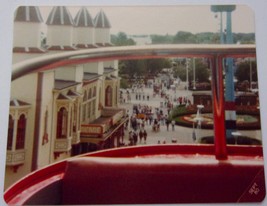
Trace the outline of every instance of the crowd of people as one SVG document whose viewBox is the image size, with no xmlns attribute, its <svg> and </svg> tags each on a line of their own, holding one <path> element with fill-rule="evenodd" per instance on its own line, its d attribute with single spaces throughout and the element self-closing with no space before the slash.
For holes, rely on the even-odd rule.
<svg viewBox="0 0 267 206">
<path fill-rule="evenodd" d="M 129 131 L 127 132 L 128 136 L 129 144 L 127 145 L 146 144 L 147 142 L 148 136 L 154 136 L 150 134 L 158 133 L 162 131 L 175 131 L 175 121 L 171 117 L 171 112 L 174 107 L 178 105 L 187 104 L 191 104 L 190 100 L 184 96 L 178 96 L 178 93 L 172 91 L 167 89 L 161 89 L 156 92 L 151 88 L 145 89 L 144 85 L 136 85 L 130 89 L 124 90 L 124 97 L 128 100 L 132 100 L 132 102 L 125 102 L 131 104 L 127 106 L 132 105 L 132 108 L 128 109 L 127 114 L 129 119 L 125 127 Z M 173 133 L 174 139 L 177 134 Z M 161 128 L 165 127 L 164 130 Z M 152 91 L 148 90 L 152 89 Z M 154 105 L 157 104 L 158 106 Z"/>
</svg>

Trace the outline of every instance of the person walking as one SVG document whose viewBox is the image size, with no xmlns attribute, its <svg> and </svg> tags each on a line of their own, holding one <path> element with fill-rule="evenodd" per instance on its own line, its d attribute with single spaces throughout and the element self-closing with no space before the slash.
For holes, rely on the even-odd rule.
<svg viewBox="0 0 267 206">
<path fill-rule="evenodd" d="M 168 132 L 169 130 L 169 126 L 170 122 L 168 118 L 166 118 L 165 121 L 167 129 Z"/>
<path fill-rule="evenodd" d="M 141 143 L 144 135 L 142 130 L 141 129 L 139 133 L 140 143 Z"/>
<path fill-rule="evenodd" d="M 144 139 L 144 143 L 146 144 L 147 137 L 147 133 L 145 129 L 143 133 Z"/>
<path fill-rule="evenodd" d="M 175 129 L 175 120 L 172 120 L 171 123 L 172 127 L 172 131 L 176 130 Z"/>
<path fill-rule="evenodd" d="M 136 132 L 133 132 L 133 137 L 134 145 L 136 145 L 138 140 L 138 137 Z"/>
</svg>

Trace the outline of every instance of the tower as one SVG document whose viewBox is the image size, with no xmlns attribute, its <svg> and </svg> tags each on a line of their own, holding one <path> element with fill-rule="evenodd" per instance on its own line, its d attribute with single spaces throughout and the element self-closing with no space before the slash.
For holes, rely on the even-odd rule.
<svg viewBox="0 0 267 206">
<path fill-rule="evenodd" d="M 82 7 L 78 12 L 75 17 L 74 21 L 75 25 L 74 30 L 74 45 L 78 48 L 92 48 L 96 47 L 94 37 L 95 37 L 95 33 L 94 22 L 90 14 L 86 8 L 87 7 Z"/>
<path fill-rule="evenodd" d="M 18 62 L 27 58 L 31 58 L 37 55 L 39 55 L 46 52 L 42 46 L 42 32 L 43 20 L 40 12 L 38 7 L 32 6 L 21 6 L 15 11 L 14 21 L 14 25 L 13 48 L 14 56 L 13 61 L 14 63 Z"/>
<path fill-rule="evenodd" d="M 64 50 L 75 50 L 75 47 L 73 47 L 73 30 L 74 22 L 72 17 L 70 13 L 66 7 L 64 6 L 57 6 L 52 8 L 52 10 L 49 15 L 46 23 L 47 25 L 47 42 L 48 50 Z"/>
<path fill-rule="evenodd" d="M 110 40 L 110 31 L 111 25 L 108 19 L 103 10 L 100 10 L 98 14 L 96 16 L 94 20 L 95 26 L 95 43 L 99 46 L 109 46 L 111 45 Z"/>
</svg>

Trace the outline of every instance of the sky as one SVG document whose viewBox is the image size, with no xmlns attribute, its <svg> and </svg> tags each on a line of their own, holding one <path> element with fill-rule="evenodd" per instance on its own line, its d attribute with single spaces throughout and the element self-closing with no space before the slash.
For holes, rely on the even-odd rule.
<svg viewBox="0 0 267 206">
<path fill-rule="evenodd" d="M 215 13 L 211 11 L 210 6 L 204 5 L 198 6 L 188 5 L 190 6 L 178 5 L 173 6 L 113 6 L 91 7 L 87 7 L 87 8 L 93 19 L 102 8 L 111 23 L 111 34 L 116 34 L 119 32 L 124 32 L 129 35 L 146 34 L 159 34 L 163 35 L 167 34 L 174 35 L 179 31 L 188 31 L 192 33 L 207 32 L 218 32 L 220 27 L 219 14 L 215 19 Z M 246 33 L 255 32 L 254 15 L 253 10 L 247 6 L 243 5 L 237 5 L 235 10 L 232 14 L 232 31 L 236 33 L 241 32 Z M 52 8 L 53 7 L 40 6 L 40 11 L 45 22 Z M 74 19 L 80 7 L 75 7 L 67 6 Z M 225 28 L 225 14 L 224 12 L 223 20 L 223 24 Z"/>
</svg>

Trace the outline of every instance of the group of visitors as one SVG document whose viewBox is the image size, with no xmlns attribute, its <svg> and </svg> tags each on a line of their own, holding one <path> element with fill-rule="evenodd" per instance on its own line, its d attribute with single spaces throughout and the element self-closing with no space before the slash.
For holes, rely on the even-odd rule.
<svg viewBox="0 0 267 206">
<path fill-rule="evenodd" d="M 136 145 L 138 141 L 139 138 L 139 141 L 141 144 L 144 138 L 144 143 L 146 144 L 147 137 L 147 133 L 145 129 L 144 130 L 142 129 L 138 130 L 140 131 L 136 130 L 136 131 L 134 130 L 130 130 L 129 133 L 129 141 L 130 141 L 129 145 Z"/>
<path fill-rule="evenodd" d="M 154 97 L 150 96 L 148 91 L 144 90 L 145 86 L 141 84 L 137 84 L 132 87 L 131 97 L 138 102 L 134 104 L 131 112 L 128 111 L 129 116 L 129 120 L 126 128 L 130 130 L 128 131 L 129 139 L 129 145 L 135 145 L 140 142 L 146 143 L 151 130 L 152 133 L 161 131 L 164 126 L 164 131 L 175 131 L 175 120 L 170 118 L 173 107 L 177 105 L 181 105 L 191 103 L 189 99 L 185 96 L 179 96 L 174 92 L 169 92 L 165 89 L 160 89 L 157 92 L 153 91 L 155 95 Z M 159 104 L 155 108 L 154 102 L 157 101 Z M 162 143 L 166 142 L 166 139 L 162 142 Z"/>
</svg>

